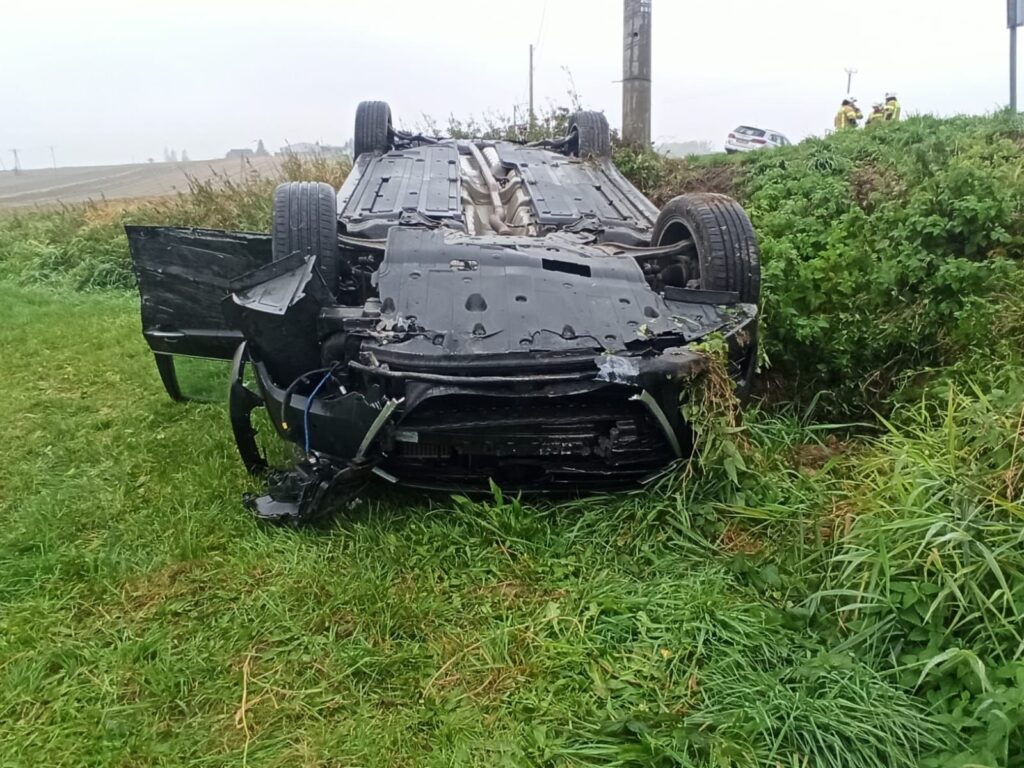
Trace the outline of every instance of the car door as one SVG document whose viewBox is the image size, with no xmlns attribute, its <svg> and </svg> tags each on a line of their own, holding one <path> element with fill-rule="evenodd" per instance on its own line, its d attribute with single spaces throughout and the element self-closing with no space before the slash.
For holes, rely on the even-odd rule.
<svg viewBox="0 0 1024 768">
<path fill-rule="evenodd" d="M 230 361 L 243 339 L 242 331 L 226 318 L 222 303 L 230 295 L 233 282 L 242 276 L 267 265 L 273 260 L 270 235 L 192 228 L 128 226 L 126 232 L 140 295 L 143 334 L 155 357 L 158 370 L 167 392 L 176 400 L 184 399 L 178 386 L 173 359 L 175 355 Z"/>
</svg>

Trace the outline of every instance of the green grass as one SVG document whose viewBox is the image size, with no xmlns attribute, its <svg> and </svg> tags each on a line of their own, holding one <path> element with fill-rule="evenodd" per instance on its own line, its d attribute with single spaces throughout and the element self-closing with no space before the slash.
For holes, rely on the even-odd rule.
<svg viewBox="0 0 1024 768">
<path fill-rule="evenodd" d="M 636 493 L 550 504 L 373 491 L 317 528 L 268 528 L 245 515 L 240 495 L 257 488 L 235 455 L 224 407 L 225 366 L 190 360 L 182 365 L 182 383 L 204 400 L 177 406 L 164 395 L 141 333 L 122 225 L 139 221 L 265 230 L 274 178 L 198 185 L 175 200 L 124 209 L 86 206 L 0 218 L 0 516 L 0 766 L 112 766 L 703 766 L 709 768 L 1024 767 L 1024 333 L 1022 329 L 1024 123 L 1001 116 L 940 121 L 928 118 L 741 158 L 675 162 L 619 151 L 615 161 L 654 197 L 692 188 L 724 188 L 744 198 L 758 227 L 764 255 L 769 398 L 731 425 L 713 408 L 690 405 L 686 413 L 704 428 L 701 463 Z M 286 175 L 340 181 L 348 166 L 297 164 Z"/>
<path fill-rule="evenodd" d="M 688 524 L 676 497 L 638 494 L 540 509 L 511 501 L 373 496 L 320 529 L 267 528 L 245 516 L 238 497 L 251 486 L 233 452 L 224 411 L 219 404 L 174 405 L 164 396 L 139 330 L 135 300 L 121 295 L 58 295 L 0 284 L 0 344 L 6 352 L 0 394 L 8 408 L 0 433 L 0 602 L 0 749 L 5 765 L 309 765 L 796 765 L 813 753 L 816 765 L 916 765 L 920 754 L 956 744 L 952 734 L 927 715 L 928 706 L 847 653 L 831 651 L 792 607 L 738 572 L 719 548 L 680 531 Z"/>
</svg>

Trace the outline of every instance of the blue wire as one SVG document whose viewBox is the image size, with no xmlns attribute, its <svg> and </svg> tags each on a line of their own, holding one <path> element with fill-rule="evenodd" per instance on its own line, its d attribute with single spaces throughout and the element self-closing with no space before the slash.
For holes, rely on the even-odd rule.
<svg viewBox="0 0 1024 768">
<path fill-rule="evenodd" d="M 326 373 L 307 399 L 304 410 L 304 438 L 305 452 L 308 456 L 310 452 L 309 416 L 313 401 L 321 388 L 332 376 L 334 372 L 334 367 Z"/>
</svg>

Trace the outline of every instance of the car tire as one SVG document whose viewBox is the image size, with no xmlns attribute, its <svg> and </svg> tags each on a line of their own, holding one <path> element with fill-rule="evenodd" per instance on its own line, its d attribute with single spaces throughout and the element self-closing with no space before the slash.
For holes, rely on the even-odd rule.
<svg viewBox="0 0 1024 768">
<path fill-rule="evenodd" d="M 277 261 L 297 252 L 314 255 L 316 259 L 316 270 L 332 294 L 337 290 L 338 276 L 338 226 L 336 192 L 330 184 L 317 182 L 289 182 L 278 185 L 274 193 L 272 243 L 272 259 Z"/>
<path fill-rule="evenodd" d="M 656 220 L 651 241 L 654 246 L 668 245 L 688 238 L 693 240 L 696 251 L 700 287 L 705 290 L 733 292 L 738 294 L 741 302 L 757 304 L 759 300 L 761 279 L 760 254 L 757 238 L 749 218 L 740 204 L 726 195 L 707 193 L 678 195 L 666 204 Z"/>
<path fill-rule="evenodd" d="M 356 112 L 353 152 L 356 159 L 362 154 L 367 153 L 383 154 L 392 148 L 392 141 L 394 132 L 390 107 L 385 101 L 365 101 L 358 104 Z"/>
<path fill-rule="evenodd" d="M 591 157 L 607 157 L 611 155 L 610 132 L 609 125 L 606 117 L 603 113 L 594 111 L 579 111 L 572 115 L 569 122 L 570 148 L 570 155 L 584 159 Z"/>
</svg>

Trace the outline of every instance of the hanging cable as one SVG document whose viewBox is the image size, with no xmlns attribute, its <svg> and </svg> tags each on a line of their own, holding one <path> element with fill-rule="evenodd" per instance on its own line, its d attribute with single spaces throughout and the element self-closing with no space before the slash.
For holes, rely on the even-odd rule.
<svg viewBox="0 0 1024 768">
<path fill-rule="evenodd" d="M 303 420 L 303 429 L 305 453 L 308 455 L 310 451 L 309 416 L 312 405 L 315 398 L 320 390 L 332 377 L 336 369 L 339 367 L 340 363 L 335 363 L 327 372 L 313 390 L 307 399 L 304 409 Z"/>
</svg>

